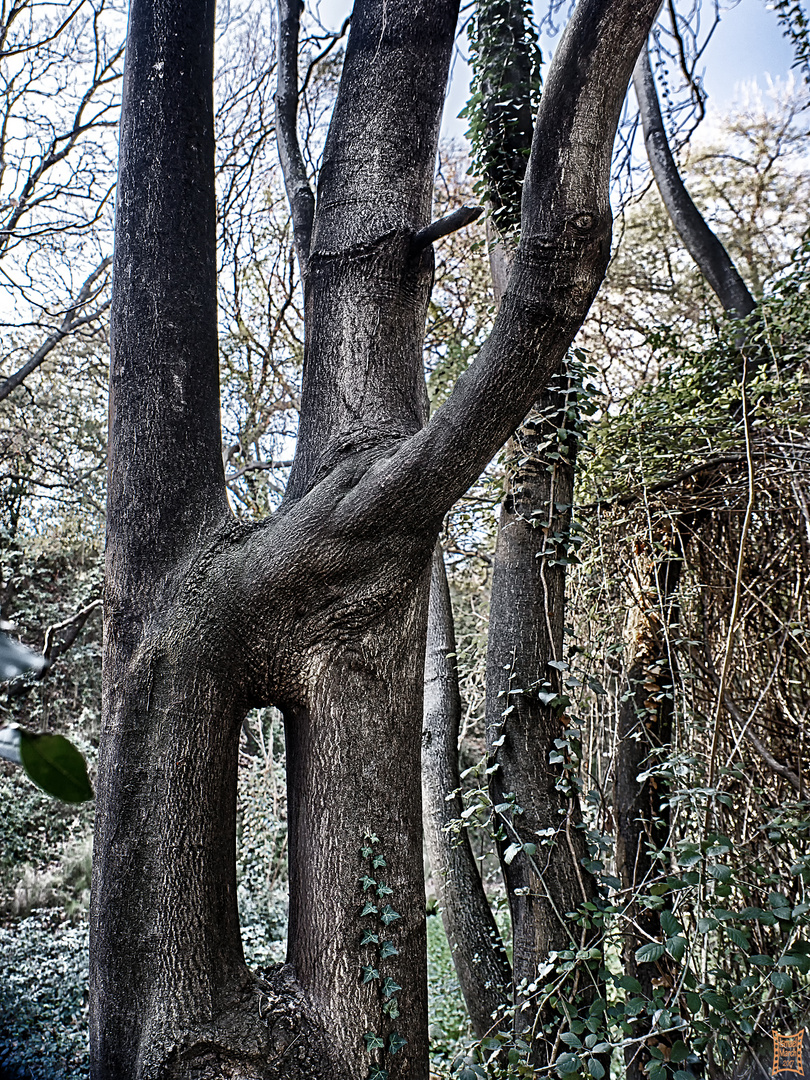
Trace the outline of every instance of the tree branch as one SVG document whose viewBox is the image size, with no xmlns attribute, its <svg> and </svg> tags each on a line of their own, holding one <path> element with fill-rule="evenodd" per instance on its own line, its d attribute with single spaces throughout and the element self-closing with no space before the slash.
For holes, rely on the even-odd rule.
<svg viewBox="0 0 810 1080">
<path fill-rule="evenodd" d="M 109 299 L 92 313 L 79 319 L 76 318 L 77 314 L 90 299 L 94 283 L 112 261 L 108 256 L 93 271 L 85 281 L 72 307 L 68 309 L 59 328 L 53 332 L 23 366 L 0 385 L 0 401 L 4 400 L 15 389 L 22 383 L 29 374 L 42 364 L 52 350 L 72 331 L 97 319 L 110 305 Z"/>
<path fill-rule="evenodd" d="M 412 244 L 413 253 L 417 253 L 436 241 L 464 227 L 477 219 L 483 212 L 483 207 L 465 205 L 442 218 L 433 222 L 415 234 Z"/>
<path fill-rule="evenodd" d="M 96 599 L 69 618 L 60 623 L 49 626 L 45 634 L 43 650 L 43 656 L 51 665 L 72 646 L 92 613 L 102 607 L 102 599 Z M 54 643 L 54 635 L 61 631 L 67 631 L 59 643 Z"/>
<path fill-rule="evenodd" d="M 301 13 L 304 7 L 302 0 L 278 0 L 279 30 L 277 52 L 278 81 L 276 99 L 276 118 L 277 140 L 284 181 L 292 216 L 296 247 L 302 279 L 306 279 L 308 271 L 315 202 L 300 147 L 297 128 L 298 118 L 298 45 Z"/>
<path fill-rule="evenodd" d="M 633 73 L 633 82 L 640 109 L 646 149 L 652 172 L 665 206 L 675 228 L 691 256 L 718 297 L 725 311 L 742 318 L 754 310 L 756 304 L 724 247 L 709 227 L 686 190 L 670 149 L 660 108 L 647 47 L 640 54 Z"/>
</svg>

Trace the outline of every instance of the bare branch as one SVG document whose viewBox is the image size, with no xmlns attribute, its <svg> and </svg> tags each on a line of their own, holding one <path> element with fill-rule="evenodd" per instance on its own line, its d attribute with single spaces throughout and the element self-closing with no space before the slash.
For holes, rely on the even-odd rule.
<svg viewBox="0 0 810 1080">
<path fill-rule="evenodd" d="M 479 218 L 483 211 L 483 207 L 465 205 L 417 232 L 414 237 L 412 246 L 414 252 L 419 252 L 436 241 L 464 227 Z"/>
<path fill-rule="evenodd" d="M 24 365 L 0 385 L 0 401 L 4 400 L 15 389 L 22 384 L 26 377 L 42 364 L 52 350 L 70 333 L 80 326 L 96 320 L 110 307 L 109 299 L 93 312 L 80 318 L 76 316 L 93 296 L 93 287 L 98 278 L 111 263 L 111 257 L 106 257 L 93 271 L 85 281 L 77 296 L 76 301 L 67 311 L 59 328 L 50 335 Z"/>
<path fill-rule="evenodd" d="M 276 122 L 279 153 L 285 185 L 291 210 L 300 271 L 303 279 L 307 275 L 314 214 L 315 199 L 307 175 L 298 137 L 298 43 L 301 13 L 304 5 L 300 0 L 279 0 L 278 7 L 279 22 L 278 43 L 278 81 L 276 99 Z"/>
<path fill-rule="evenodd" d="M 102 607 L 102 599 L 96 599 L 72 616 L 60 623 L 49 626 L 45 634 L 43 654 L 47 661 L 52 664 L 62 655 L 66 652 L 75 641 L 92 613 Z M 54 635 L 61 631 L 67 631 L 59 643 L 54 643 Z"/>
</svg>

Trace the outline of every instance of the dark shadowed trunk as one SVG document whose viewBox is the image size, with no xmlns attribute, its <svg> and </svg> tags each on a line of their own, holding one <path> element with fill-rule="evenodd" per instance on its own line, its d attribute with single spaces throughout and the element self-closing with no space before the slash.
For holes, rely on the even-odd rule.
<svg viewBox="0 0 810 1080">
<path fill-rule="evenodd" d="M 92 1073 L 95 1080 L 192 1077 L 428 1080 L 420 793 L 422 689 L 430 562 L 442 519 L 523 417 L 563 357 L 602 280 L 610 244 L 608 181 L 612 142 L 632 65 L 658 0 L 583 0 L 557 52 L 524 186 L 522 240 L 491 337 L 444 405 L 426 425 L 421 346 L 432 273 L 432 250 L 414 239 L 428 224 L 439 121 L 458 11 L 451 0 L 358 0 L 321 170 L 310 241 L 295 222 L 306 275 L 306 338 L 300 435 L 290 486 L 280 511 L 259 524 L 234 520 L 225 496 L 218 412 L 212 111 L 213 5 L 207 0 L 134 0 L 130 18 L 121 137 L 113 297 L 104 693 L 91 932 Z M 288 962 L 260 981 L 244 965 L 236 909 L 234 832 L 237 746 L 247 710 L 269 703 L 282 708 L 287 740 L 291 899 Z"/>
</svg>

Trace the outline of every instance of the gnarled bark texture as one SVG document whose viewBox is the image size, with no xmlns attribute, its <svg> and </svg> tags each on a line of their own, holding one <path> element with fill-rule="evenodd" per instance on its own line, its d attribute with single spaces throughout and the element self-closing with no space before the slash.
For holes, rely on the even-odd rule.
<svg viewBox="0 0 810 1080">
<path fill-rule="evenodd" d="M 157 1080 L 161 1077 L 360 1078 L 385 1070 L 391 1080 L 426 1080 L 428 1072 L 420 794 L 422 687 L 430 560 L 443 516 L 514 429 L 559 363 L 601 282 L 610 244 L 608 181 L 612 141 L 631 68 L 659 0 L 583 0 L 558 51 L 538 119 L 523 200 L 523 236 L 493 334 L 442 409 L 426 424 L 421 349 L 433 254 L 412 241 L 428 220 L 438 128 L 458 10 L 451 0 L 357 0 L 338 95 L 323 158 L 307 264 L 305 353 L 300 438 L 288 492 L 279 513 L 252 526 L 233 520 L 226 501 L 218 416 L 212 110 L 213 3 L 209 0 L 132 0 L 122 116 L 113 300 L 104 698 L 91 926 L 92 1072 L 95 1080 Z M 263 703 L 283 709 L 287 737 L 291 899 L 288 965 L 263 983 L 243 963 L 236 906 L 234 833 L 237 745 L 244 714 Z M 386 1049 L 365 1049 L 370 1032 L 386 1039 Z"/>
</svg>

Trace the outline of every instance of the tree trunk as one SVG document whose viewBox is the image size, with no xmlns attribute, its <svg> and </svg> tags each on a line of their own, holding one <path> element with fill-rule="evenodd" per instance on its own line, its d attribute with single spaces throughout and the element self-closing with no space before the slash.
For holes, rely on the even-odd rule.
<svg viewBox="0 0 810 1080">
<path fill-rule="evenodd" d="M 557 1027 L 566 1020 L 559 1009 L 537 1008 L 537 988 L 546 984 L 541 971 L 551 952 L 589 948 L 598 943 L 599 932 L 580 931 L 566 915 L 597 896 L 594 878 L 584 867 L 588 855 L 575 778 L 563 741 L 568 720 L 560 699 L 565 695 L 563 649 L 567 544 L 573 498 L 575 436 L 569 426 L 574 403 L 562 389 L 546 391 L 537 404 L 545 410 L 531 415 L 510 443 L 511 475 L 501 512 L 493 571 L 487 663 L 487 734 L 490 792 L 500 828 L 499 848 L 513 926 L 513 971 L 516 1032 L 532 1044 L 532 1062 L 538 1067 L 550 1065 L 559 1050 Z M 591 974 L 580 967 L 564 991 L 571 1016 L 588 1011 L 594 988 Z"/>
<path fill-rule="evenodd" d="M 493 1014 L 508 1001 L 512 970 L 490 908 L 466 830 L 459 827 L 462 809 L 458 760 L 458 738 L 461 711 L 451 599 L 441 549 L 437 547 L 433 561 L 426 656 L 422 774 L 423 805 L 426 844 L 435 888 L 458 979 L 474 1031 L 481 1038 L 493 1028 Z"/>
<path fill-rule="evenodd" d="M 93 1080 L 198 1078 L 427 1080 L 428 1068 L 420 791 L 420 743 L 429 564 L 443 516 L 519 422 L 568 347 L 604 274 L 610 239 L 608 192 L 610 150 L 634 56 L 659 0 L 584 0 L 558 52 L 549 105 L 538 114 L 535 153 L 524 190 L 524 237 L 492 337 L 442 408 L 426 425 L 421 352 L 433 254 L 412 240 L 428 224 L 437 137 L 458 10 L 451 0 L 357 0 L 318 186 L 318 202 L 307 259 L 306 340 L 299 444 L 287 495 L 279 512 L 260 524 L 234 521 L 227 505 L 220 440 L 217 368 L 212 100 L 213 4 L 208 0 L 132 0 L 121 129 L 113 299 L 103 715 L 91 927 L 91 1030 Z M 284 713 L 287 739 L 291 901 L 289 962 L 261 981 L 244 966 L 236 907 L 234 835 L 237 745 L 247 710 L 271 704 Z"/>
</svg>

